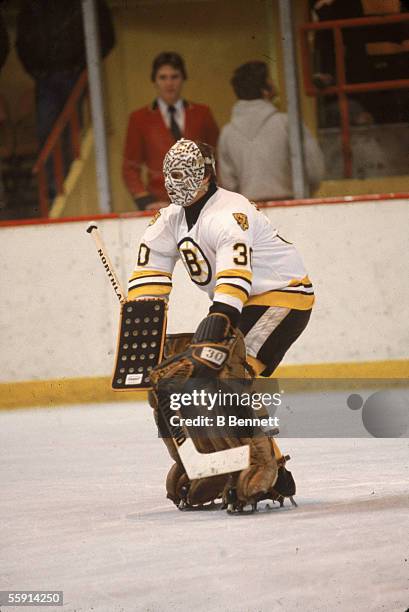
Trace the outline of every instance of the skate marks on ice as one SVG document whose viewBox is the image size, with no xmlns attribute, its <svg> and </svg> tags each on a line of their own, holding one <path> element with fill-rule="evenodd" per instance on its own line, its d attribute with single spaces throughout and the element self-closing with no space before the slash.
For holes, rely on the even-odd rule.
<svg viewBox="0 0 409 612">
<path fill-rule="evenodd" d="M 355 499 L 329 502 L 304 498 L 297 498 L 298 507 L 291 506 L 290 502 L 286 499 L 286 504 L 282 507 L 277 503 L 270 501 L 259 502 L 257 510 L 253 513 L 250 510 L 229 514 L 223 509 L 221 503 L 208 504 L 199 508 L 191 508 L 181 511 L 174 507 L 159 506 L 146 511 L 131 513 L 125 516 L 127 520 L 146 523 L 163 522 L 164 518 L 174 521 L 198 521 L 218 519 L 222 517 L 228 519 L 232 517 L 245 517 L 250 516 L 254 518 L 266 517 L 273 514 L 276 519 L 279 515 L 291 513 L 292 517 L 300 519 L 329 515 L 390 511 L 409 508 L 409 493 L 400 494 L 365 497 L 361 499 Z"/>
<path fill-rule="evenodd" d="M 181 511 L 169 501 L 169 504 L 158 506 L 149 510 L 131 513 L 124 517 L 128 520 L 136 522 L 157 522 L 162 523 L 164 519 L 175 521 L 179 519 L 179 515 L 200 514 L 206 515 L 212 513 L 222 513 L 221 509 L 221 504 L 215 504 L 203 506 L 202 508 L 194 508 Z"/>
<path fill-rule="evenodd" d="M 409 508 L 409 493 L 402 494 L 367 497 L 360 499 L 356 499 L 328 502 L 312 501 L 304 499 L 299 501 L 299 507 L 295 509 L 295 514 L 299 517 L 303 517 L 333 514 L 344 514 L 368 512 L 379 512 L 390 511 Z"/>
<path fill-rule="evenodd" d="M 336 440 L 280 439 L 283 449 L 292 455 L 290 466 L 298 485 L 297 508 L 287 506 L 249 515 L 229 515 L 224 511 L 179 511 L 165 496 L 164 480 L 171 461 L 162 442 L 157 437 L 148 405 L 91 405 L 76 408 L 6 412 L 0 416 L 0 480 L 3 486 L 0 507 L 2 526 L 0 557 L 3 588 L 51 585 L 63 588 L 66 612 L 176 612 L 191 608 L 187 604 L 194 600 L 194 612 L 269 612 L 273 610 L 327 612 L 404 610 L 407 605 L 407 484 L 409 480 L 408 440 L 381 439 Z"/>
<path fill-rule="evenodd" d="M 223 519 L 235 516 L 257 516 L 265 515 L 271 512 L 285 512 L 292 509 L 290 505 L 282 507 L 277 503 L 263 501 L 258 503 L 258 509 L 254 512 L 250 512 L 250 504 L 246 510 L 229 514 L 226 510 L 222 508 L 222 503 L 207 504 L 201 507 L 187 508 L 180 510 L 175 506 L 155 508 L 150 511 L 145 511 L 128 514 L 125 518 L 131 521 L 154 522 L 162 523 L 164 518 L 169 520 L 182 522 L 185 520 L 188 522 L 199 522 Z"/>
</svg>

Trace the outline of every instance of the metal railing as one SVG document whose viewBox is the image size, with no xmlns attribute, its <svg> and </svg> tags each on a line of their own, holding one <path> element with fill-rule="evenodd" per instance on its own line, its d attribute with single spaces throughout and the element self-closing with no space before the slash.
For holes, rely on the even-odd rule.
<svg viewBox="0 0 409 612">
<path fill-rule="evenodd" d="M 307 95 L 316 97 L 330 95 L 337 95 L 340 112 L 342 141 L 342 148 L 344 168 L 344 178 L 352 178 L 352 156 L 349 111 L 348 94 L 386 90 L 409 89 L 409 78 L 371 82 L 347 83 L 346 77 L 345 52 L 342 30 L 347 28 L 366 27 L 396 23 L 409 22 L 409 13 L 402 14 L 329 21 L 305 23 L 300 28 L 301 50 L 304 84 L 304 88 Z M 308 38 L 308 33 L 321 30 L 333 30 L 336 72 L 336 84 L 320 89 L 314 86 L 312 79 L 311 50 Z"/>
<path fill-rule="evenodd" d="M 52 130 L 47 139 L 33 167 L 33 173 L 38 177 L 38 192 L 40 213 L 42 218 L 49 218 L 49 194 L 52 182 L 57 195 L 64 193 L 64 179 L 65 181 L 63 150 L 63 139 L 65 130 L 69 129 L 69 135 L 72 161 L 80 157 L 81 139 L 81 128 L 79 103 L 87 88 L 88 84 L 87 70 L 83 70 Z M 49 160 L 52 160 L 52 176 L 48 170 Z"/>
</svg>

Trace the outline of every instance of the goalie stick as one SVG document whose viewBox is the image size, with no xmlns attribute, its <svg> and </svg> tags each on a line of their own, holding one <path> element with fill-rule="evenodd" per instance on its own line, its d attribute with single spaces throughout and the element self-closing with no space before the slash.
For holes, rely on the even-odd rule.
<svg viewBox="0 0 409 612">
<path fill-rule="evenodd" d="M 175 446 L 189 478 L 194 479 L 239 471 L 249 467 L 249 445 L 206 454 L 198 452 L 191 438 L 187 437 L 182 428 L 173 426 L 170 420 L 174 415 L 173 411 L 162 407 L 160 409 Z M 114 291 L 122 305 L 126 302 L 126 297 L 112 264 L 108 256 L 96 223 L 92 222 L 86 230 L 94 238 L 101 261 L 107 273 Z"/>
<path fill-rule="evenodd" d="M 95 222 L 92 222 L 88 227 L 86 231 L 94 238 L 99 256 L 104 267 L 107 273 L 116 295 L 121 303 L 126 303 L 126 295 L 116 274 L 113 266 L 106 252 L 106 250 L 97 226 Z"/>
<path fill-rule="evenodd" d="M 241 471 L 249 466 L 249 446 L 247 445 L 211 453 L 199 453 L 190 438 L 185 438 L 184 442 L 180 446 L 176 446 L 183 465 L 190 480 L 223 474 L 228 474 L 232 472 Z"/>
</svg>

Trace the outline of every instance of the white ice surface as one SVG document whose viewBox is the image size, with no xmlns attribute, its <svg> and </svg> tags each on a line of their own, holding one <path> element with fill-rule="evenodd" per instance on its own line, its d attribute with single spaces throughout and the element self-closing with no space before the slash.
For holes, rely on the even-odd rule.
<svg viewBox="0 0 409 612">
<path fill-rule="evenodd" d="M 405 611 L 409 605 L 409 439 L 389 439 L 281 440 L 282 449 L 293 456 L 289 466 L 298 484 L 298 508 L 287 507 L 249 516 L 229 516 L 221 511 L 179 512 L 164 496 L 164 480 L 170 462 L 164 445 L 157 438 L 148 405 L 117 404 L 1 412 L 0 422 L 0 590 L 55 589 L 64 591 L 64 607 L 54 610 L 109 612 L 225 611 L 229 612 L 310 611 Z M 53 610 L 43 607 L 34 610 Z"/>
</svg>

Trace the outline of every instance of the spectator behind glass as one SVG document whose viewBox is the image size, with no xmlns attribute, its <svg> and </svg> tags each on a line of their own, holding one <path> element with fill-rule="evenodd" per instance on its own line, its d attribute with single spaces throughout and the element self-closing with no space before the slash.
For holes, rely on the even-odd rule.
<svg viewBox="0 0 409 612">
<path fill-rule="evenodd" d="M 293 198 L 289 145 L 288 122 L 287 114 L 279 112 L 271 101 L 277 94 L 266 63 L 259 61 L 253 61 L 242 65 L 235 70 L 231 83 L 238 99 L 232 110 L 231 121 L 223 127 L 219 141 L 218 154 L 220 186 L 233 191 L 237 191 L 250 199 L 258 201 Z M 304 143 L 307 180 L 311 191 L 315 191 L 323 179 L 324 171 L 323 157 L 319 146 L 306 127 L 304 127 Z"/>
<path fill-rule="evenodd" d="M 184 100 L 182 96 L 182 91 L 187 75 L 183 58 L 176 52 L 162 52 L 154 59 L 151 74 L 151 80 L 155 87 L 158 96 L 152 103 L 137 110 L 130 115 L 124 151 L 122 172 L 124 181 L 135 203 L 136 208 L 140 210 L 158 208 L 169 205 L 169 201 L 164 185 L 162 170 L 163 159 L 170 147 L 180 138 L 202 141 L 215 147 L 218 136 L 218 128 L 208 106 Z M 142 178 L 141 171 L 144 166 L 147 171 L 146 185 Z"/>
<path fill-rule="evenodd" d="M 37 124 L 40 148 L 43 146 L 66 102 L 81 72 L 86 67 L 86 59 L 81 0 L 72 0 L 68 2 L 60 0 L 22 0 L 17 22 L 17 34 L 16 47 L 19 58 L 26 71 L 35 80 Z M 115 36 L 110 11 L 104 0 L 97 0 L 97 8 L 100 33 L 101 54 L 104 58 L 115 45 Z M 65 158 L 70 153 L 65 150 Z M 69 148 L 66 141 L 64 149 Z"/>
</svg>

